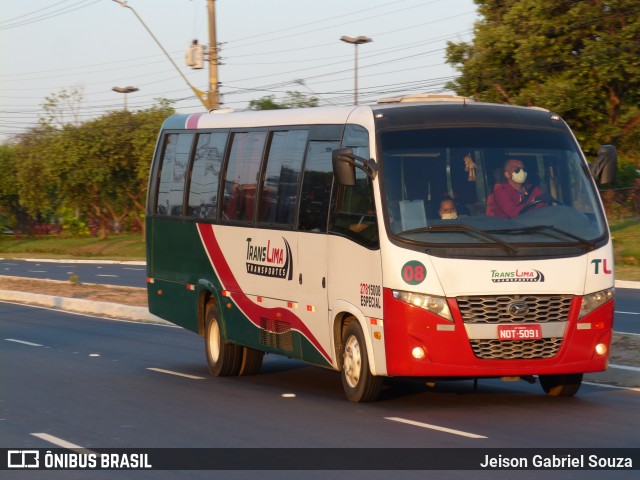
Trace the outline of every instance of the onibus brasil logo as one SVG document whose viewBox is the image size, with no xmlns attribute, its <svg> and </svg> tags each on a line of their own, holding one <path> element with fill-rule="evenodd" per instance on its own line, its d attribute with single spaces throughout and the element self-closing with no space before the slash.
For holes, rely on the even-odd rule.
<svg viewBox="0 0 640 480">
<path fill-rule="evenodd" d="M 509 271 L 491 270 L 491 281 L 495 283 L 508 282 L 544 282 L 545 278 L 543 273 L 537 270 L 523 270 L 518 269 Z"/>
<path fill-rule="evenodd" d="M 283 245 L 272 244 L 271 240 L 267 241 L 266 245 L 254 242 L 251 238 L 247 238 L 246 263 L 246 268 L 248 274 L 291 280 L 293 269 L 292 254 L 290 246 L 286 239 L 282 237 Z"/>
</svg>

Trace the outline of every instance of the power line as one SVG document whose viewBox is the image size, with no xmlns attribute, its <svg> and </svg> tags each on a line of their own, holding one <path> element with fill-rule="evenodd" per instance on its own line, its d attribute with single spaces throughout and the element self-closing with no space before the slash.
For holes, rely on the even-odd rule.
<svg viewBox="0 0 640 480">
<path fill-rule="evenodd" d="M 46 20 L 90 6 L 99 2 L 101 0 L 81 0 L 77 4 L 62 8 L 46 14 L 37 16 L 33 18 L 17 22 L 2 26 L 0 26 L 0 30 L 6 30 L 23 26 Z"/>
</svg>

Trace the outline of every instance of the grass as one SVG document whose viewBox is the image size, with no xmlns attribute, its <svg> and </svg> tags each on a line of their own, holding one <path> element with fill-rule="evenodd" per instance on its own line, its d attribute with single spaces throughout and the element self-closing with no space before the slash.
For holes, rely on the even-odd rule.
<svg viewBox="0 0 640 480">
<path fill-rule="evenodd" d="M 105 240 L 99 240 L 95 238 L 18 238 L 8 235 L 3 235 L 0 239 L 0 257 L 21 258 L 55 258 L 78 259 L 141 260 L 145 260 L 145 244 L 140 235 L 119 235 L 110 237 Z M 615 267 L 616 278 L 622 280 L 640 281 L 640 222 L 637 218 L 610 224 L 614 245 Z"/>
<path fill-rule="evenodd" d="M 640 221 L 636 219 L 615 223 L 610 225 L 614 246 L 615 268 L 616 279 L 640 281 Z"/>
<path fill-rule="evenodd" d="M 145 244 L 141 235 L 128 234 L 126 235 L 115 235 L 102 240 L 93 237 L 89 238 L 25 237 L 16 237 L 4 234 L 0 239 L 0 257 L 21 258 L 45 258 L 124 260 L 145 260 Z"/>
</svg>

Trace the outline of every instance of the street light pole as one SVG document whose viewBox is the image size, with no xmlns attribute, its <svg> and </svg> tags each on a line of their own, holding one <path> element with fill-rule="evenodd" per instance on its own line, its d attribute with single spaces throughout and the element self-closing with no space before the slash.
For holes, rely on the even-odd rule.
<svg viewBox="0 0 640 480">
<path fill-rule="evenodd" d="M 353 44 L 355 47 L 355 54 L 354 77 L 354 104 L 358 106 L 358 45 L 366 43 L 369 43 L 373 41 L 371 38 L 363 36 L 353 37 L 343 36 L 339 39 L 346 43 Z"/>
<path fill-rule="evenodd" d="M 113 87 L 112 90 L 119 93 L 123 93 L 124 95 L 124 111 L 127 111 L 127 94 L 139 91 L 139 88 L 131 86 L 126 86 L 128 87 Z"/>
<path fill-rule="evenodd" d="M 131 10 L 153 39 L 183 79 L 192 90 L 196 96 L 203 104 L 207 109 L 211 109 L 209 99 L 207 94 L 191 85 L 191 84 L 187 78 L 182 72 L 162 45 L 153 33 L 138 14 L 133 7 L 129 6 L 125 0 L 112 0 L 123 7 Z"/>
</svg>

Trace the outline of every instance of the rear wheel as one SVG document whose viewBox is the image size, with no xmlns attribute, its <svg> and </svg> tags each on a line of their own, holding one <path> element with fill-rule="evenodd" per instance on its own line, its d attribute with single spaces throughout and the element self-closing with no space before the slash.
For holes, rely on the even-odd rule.
<svg viewBox="0 0 640 480">
<path fill-rule="evenodd" d="M 578 374 L 545 375 L 538 376 L 540 383 L 545 393 L 550 396 L 572 396 L 576 394 L 580 388 L 583 377 L 582 373 Z"/>
<path fill-rule="evenodd" d="M 242 361 L 240 370 L 239 375 L 244 376 L 253 375 L 258 374 L 260 370 L 263 362 L 264 352 L 247 347 L 242 347 Z"/>
<path fill-rule="evenodd" d="M 234 376 L 239 374 L 242 366 L 243 354 L 242 347 L 234 344 L 224 342 L 222 338 L 217 308 L 212 305 L 207 308 L 206 316 L 205 345 L 208 368 L 212 375 L 217 376 Z"/>
<path fill-rule="evenodd" d="M 367 349 L 363 334 L 359 324 L 356 320 L 352 320 L 347 326 L 344 331 L 342 341 L 342 367 L 341 374 L 343 387 L 347 398 L 353 402 L 364 402 L 375 401 L 379 396 L 382 389 L 382 377 L 375 376 L 371 373 L 368 362 Z"/>
</svg>

